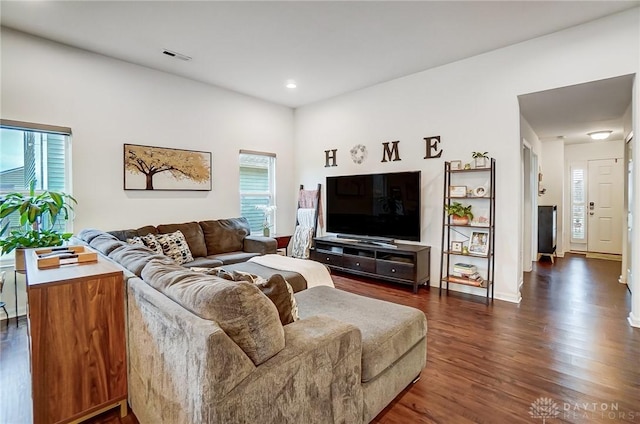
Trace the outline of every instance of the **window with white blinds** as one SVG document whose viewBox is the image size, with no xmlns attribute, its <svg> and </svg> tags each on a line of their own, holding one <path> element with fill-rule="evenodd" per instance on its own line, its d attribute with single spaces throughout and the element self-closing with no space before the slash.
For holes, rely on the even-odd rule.
<svg viewBox="0 0 640 424">
<path fill-rule="evenodd" d="M 585 177 L 586 171 L 585 167 L 578 165 L 572 165 L 570 169 L 571 175 L 571 186 L 570 190 L 571 200 L 571 242 L 582 243 L 586 243 L 586 215 L 587 211 L 586 198 L 586 179 Z"/>
<path fill-rule="evenodd" d="M 69 128 L 51 126 L 2 120 L 0 126 L 0 199 L 5 193 L 16 192 L 29 193 L 30 182 L 34 181 L 36 193 L 44 191 L 56 191 L 71 194 L 69 177 L 70 161 L 69 155 L 70 133 Z M 17 213 L 7 217 L 11 229 L 20 227 Z M 59 220 L 56 225 L 61 230 L 68 230 L 66 221 Z"/>
<path fill-rule="evenodd" d="M 261 234 L 265 223 L 265 212 L 262 208 L 270 206 L 275 207 L 275 173 L 276 155 L 269 153 L 253 152 L 240 150 L 240 179 L 239 183 L 240 191 L 240 202 L 241 216 L 245 217 L 249 221 L 252 233 Z M 276 232 L 275 228 L 276 224 L 275 220 L 276 214 L 272 211 L 266 213 L 269 227 L 272 235 Z"/>
</svg>

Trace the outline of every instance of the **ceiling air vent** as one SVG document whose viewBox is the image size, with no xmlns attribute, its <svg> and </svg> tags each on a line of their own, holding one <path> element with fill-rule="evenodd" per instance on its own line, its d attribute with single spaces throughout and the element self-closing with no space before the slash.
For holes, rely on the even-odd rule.
<svg viewBox="0 0 640 424">
<path fill-rule="evenodd" d="M 172 57 L 185 61 L 189 61 L 193 59 L 192 58 L 183 54 L 173 51 L 166 49 L 164 51 L 163 49 L 163 54 Z"/>
</svg>

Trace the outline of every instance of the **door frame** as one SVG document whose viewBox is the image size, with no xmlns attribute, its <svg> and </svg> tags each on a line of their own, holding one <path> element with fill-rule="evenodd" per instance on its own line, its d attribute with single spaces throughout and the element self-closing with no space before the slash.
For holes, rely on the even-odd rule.
<svg viewBox="0 0 640 424">
<path fill-rule="evenodd" d="M 522 138 L 521 153 L 522 151 L 521 167 L 522 177 L 522 215 L 523 233 L 521 249 L 521 254 L 522 268 L 524 272 L 532 272 L 533 264 L 537 257 L 537 230 L 538 226 L 537 217 L 538 195 L 538 158 L 531 145 L 525 138 Z"/>
</svg>

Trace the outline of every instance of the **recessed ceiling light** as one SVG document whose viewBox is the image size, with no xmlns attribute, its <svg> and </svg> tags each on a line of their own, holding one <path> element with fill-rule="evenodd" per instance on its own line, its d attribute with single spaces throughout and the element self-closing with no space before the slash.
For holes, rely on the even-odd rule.
<svg viewBox="0 0 640 424">
<path fill-rule="evenodd" d="M 594 140 L 603 140 L 608 138 L 612 132 L 611 130 L 607 130 L 605 131 L 600 131 L 588 133 L 589 136 Z"/>
<path fill-rule="evenodd" d="M 295 81 L 293 80 L 288 80 L 286 83 L 286 88 L 293 89 L 297 87 L 297 85 Z"/>
</svg>

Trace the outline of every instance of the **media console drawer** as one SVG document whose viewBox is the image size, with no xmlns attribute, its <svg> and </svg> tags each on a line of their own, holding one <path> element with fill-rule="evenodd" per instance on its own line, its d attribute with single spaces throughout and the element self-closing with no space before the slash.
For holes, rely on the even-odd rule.
<svg viewBox="0 0 640 424">
<path fill-rule="evenodd" d="M 323 263 L 327 265 L 336 266 L 342 266 L 343 262 L 343 255 L 334 253 L 320 250 L 316 250 L 312 252 L 311 258 L 316 261 Z"/>
<path fill-rule="evenodd" d="M 363 272 L 374 273 L 376 272 L 376 260 L 372 258 L 365 257 L 352 255 L 344 255 L 343 258 L 342 267 Z"/>
<path fill-rule="evenodd" d="M 376 263 L 376 273 L 380 275 L 395 278 L 414 281 L 415 271 L 415 266 L 412 264 L 382 260 L 378 260 Z"/>
</svg>

